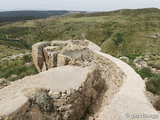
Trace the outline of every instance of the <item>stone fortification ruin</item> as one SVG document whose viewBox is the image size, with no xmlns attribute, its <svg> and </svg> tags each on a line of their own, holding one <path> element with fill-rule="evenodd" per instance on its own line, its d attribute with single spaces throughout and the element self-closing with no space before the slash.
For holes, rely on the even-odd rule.
<svg viewBox="0 0 160 120">
<path fill-rule="evenodd" d="M 0 89 L 0 119 L 3 120 L 81 120 L 85 119 L 106 120 L 151 120 L 153 116 L 155 120 L 159 120 L 160 118 L 159 113 L 154 109 L 145 95 L 145 86 L 144 82 L 138 74 L 129 66 L 125 63 L 118 59 L 106 54 L 100 52 L 101 48 L 91 42 L 87 40 L 79 41 L 79 40 L 60 41 L 44 42 L 37 43 L 32 46 L 32 54 L 34 63 L 37 69 L 40 73 L 36 75 L 26 77 L 17 81 L 6 87 Z M 86 117 L 86 113 L 90 107 L 93 109 L 94 113 L 92 116 Z M 143 116 L 143 114 L 148 115 L 150 118 Z M 137 116 L 135 115 L 141 115 L 141 118 Z"/>
</svg>

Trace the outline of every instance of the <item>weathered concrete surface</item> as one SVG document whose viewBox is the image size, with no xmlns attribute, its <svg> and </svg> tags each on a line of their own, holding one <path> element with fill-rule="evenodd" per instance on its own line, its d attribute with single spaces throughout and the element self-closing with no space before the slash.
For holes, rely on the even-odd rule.
<svg viewBox="0 0 160 120">
<path fill-rule="evenodd" d="M 98 118 L 95 119 L 97 120 L 133 120 L 131 119 L 138 120 L 152 120 L 152 119 L 156 120 L 160 120 L 160 115 L 153 107 L 147 98 L 144 93 L 145 89 L 145 83 L 139 75 L 128 65 L 120 60 L 109 55 L 104 53 L 99 52 L 95 52 L 98 54 L 109 59 L 115 63 L 118 67 L 122 69 L 122 71 L 126 74 L 126 78 L 123 80 L 123 84 L 118 93 L 115 94 L 113 98 L 109 104 L 103 104 L 102 102 L 102 106 L 99 112 Z M 145 115 L 151 116 L 149 117 L 151 118 L 146 117 Z M 150 117 L 152 116 L 153 118 Z"/>
<path fill-rule="evenodd" d="M 47 89 L 51 91 L 62 91 L 72 88 L 74 89 L 81 85 L 82 82 L 85 81 L 88 73 L 91 72 L 89 68 L 84 68 L 69 66 L 60 66 L 62 67 L 53 68 L 49 70 L 33 76 L 29 76 L 15 82 L 11 85 L 4 88 L 0 90 L 0 116 L 5 116 L 10 114 L 18 109 L 28 101 L 28 98 L 24 96 L 23 90 L 27 89 L 28 88 L 43 88 Z"/>
</svg>

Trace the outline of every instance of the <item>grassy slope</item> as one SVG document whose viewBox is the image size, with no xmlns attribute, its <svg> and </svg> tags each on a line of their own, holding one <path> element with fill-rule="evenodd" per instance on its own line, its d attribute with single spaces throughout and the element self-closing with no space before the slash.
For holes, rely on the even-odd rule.
<svg viewBox="0 0 160 120">
<path fill-rule="evenodd" d="M 18 50 L 14 49 L 11 48 L 3 45 L 0 45 L 0 60 L 5 57 L 15 55 L 13 54 L 24 53 L 28 51 L 24 49 L 22 49 Z"/>
<path fill-rule="evenodd" d="M 102 47 L 102 51 L 114 55 L 123 54 L 136 54 L 148 52 L 155 54 L 159 54 L 160 46 L 160 38 L 154 39 L 150 37 L 160 33 L 160 26 L 159 22 L 160 18 L 160 9 L 150 8 L 149 9 L 125 10 L 119 10 L 110 12 L 88 13 L 83 13 L 69 16 L 59 17 L 52 17 L 45 19 L 35 20 L 31 20 L 13 23 L 8 23 L 0 24 L 0 44 L 6 45 L 10 43 L 11 47 L 12 46 L 23 48 L 29 48 L 34 43 L 40 41 L 49 40 L 53 40 L 57 39 L 58 40 L 79 39 L 83 39 L 85 38 L 94 42 Z M 18 41 L 11 42 L 13 38 L 20 38 L 20 40 Z M 9 36 L 10 41 L 6 39 L 5 35 Z"/>
</svg>

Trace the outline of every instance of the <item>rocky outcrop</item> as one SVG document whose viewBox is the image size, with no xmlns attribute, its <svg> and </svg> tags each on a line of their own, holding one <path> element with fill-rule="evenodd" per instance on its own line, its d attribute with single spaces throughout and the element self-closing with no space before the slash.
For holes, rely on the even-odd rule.
<svg viewBox="0 0 160 120">
<path fill-rule="evenodd" d="M 9 120 L 23 119 L 24 120 L 36 120 L 34 119 L 42 120 L 46 119 L 53 120 L 81 120 L 85 116 L 86 112 L 89 108 L 93 108 L 94 114 L 90 119 L 101 120 L 129 120 L 133 119 L 138 120 L 135 116 L 137 114 L 145 113 L 148 115 L 159 115 L 150 103 L 144 93 L 145 89 L 145 85 L 144 82 L 138 74 L 130 67 L 125 63 L 120 60 L 113 57 L 109 55 L 99 52 L 100 48 L 96 45 L 86 40 L 81 41 L 76 40 L 72 41 L 66 41 L 64 42 L 60 41 L 44 42 L 38 43 L 32 46 L 32 52 L 34 63 L 36 67 L 40 73 L 33 76 L 29 76 L 17 81 L 6 87 L 0 90 L 0 111 L 1 109 L 0 115 L 2 119 Z M 142 120 L 146 120 L 149 118 L 145 118 Z M 155 120 L 159 120 L 156 117 Z"/>
<path fill-rule="evenodd" d="M 100 47 L 99 47 L 91 42 L 87 40 L 81 41 L 76 40 L 72 41 L 70 40 L 68 41 L 53 41 L 49 43 L 50 42 L 43 42 L 37 43 L 32 46 L 32 54 L 34 63 L 36 67 L 39 72 L 45 71 L 51 68 L 63 65 L 65 65 L 70 64 L 67 62 L 71 62 L 74 58 L 75 61 L 80 59 L 81 55 L 84 56 L 88 57 L 89 56 L 83 54 L 88 54 L 87 50 L 88 51 L 95 50 L 100 50 Z M 84 58 L 83 58 L 84 60 L 86 59 Z"/>
<path fill-rule="evenodd" d="M 60 47 L 58 46 L 48 46 L 43 49 L 44 53 L 45 60 L 45 64 L 47 67 L 45 70 L 52 68 L 57 66 L 57 56 L 60 51 Z"/>
<path fill-rule="evenodd" d="M 32 53 L 35 64 L 38 70 L 42 71 L 43 67 L 42 63 L 45 63 L 47 71 L 41 72 L 42 73 L 32 76 L 23 78 L 4 88 L 0 92 L 1 97 L 0 102 L 0 109 L 3 110 L 0 115 L 3 119 L 21 119 L 25 120 L 29 118 L 34 120 L 34 118 L 45 119 L 53 119 L 76 120 L 80 120 L 84 116 L 85 112 L 96 100 L 103 90 L 106 84 L 106 79 L 109 79 L 111 77 L 110 73 L 116 70 L 116 68 L 109 70 L 109 68 L 106 68 L 102 65 L 109 62 L 101 60 L 101 63 L 99 57 L 91 49 L 87 48 L 90 42 L 86 41 L 70 41 L 63 44 L 60 42 L 43 43 L 39 43 L 33 46 L 33 50 Z M 116 79 L 121 81 L 123 77 L 122 71 L 122 76 Z M 46 46 L 47 44 L 51 45 L 60 45 L 58 46 Z M 94 49 L 99 47 L 95 45 Z M 11 107 L 5 107 L 9 105 Z"/>
<path fill-rule="evenodd" d="M 21 119 L 26 120 L 31 119 L 36 117 L 35 114 L 39 116 L 36 116 L 41 120 L 49 118 L 53 120 L 57 118 L 69 120 L 77 120 L 82 118 L 86 109 L 92 104 L 92 102 L 96 100 L 99 94 L 102 90 L 105 82 L 101 75 L 101 72 L 96 64 L 91 65 L 91 66 L 83 68 L 79 67 L 67 66 L 63 66 L 51 69 L 45 72 L 32 76 L 24 78 L 0 90 L 1 99 L 0 102 L 0 108 L 2 111 L 0 113 L 1 118 L 14 120 Z"/>
<path fill-rule="evenodd" d="M 50 46 L 50 43 L 48 42 L 39 42 L 41 43 L 37 43 L 32 46 L 32 51 L 33 61 L 38 71 L 41 72 L 44 64 L 45 56 L 44 58 L 43 48 L 47 46 Z"/>
</svg>

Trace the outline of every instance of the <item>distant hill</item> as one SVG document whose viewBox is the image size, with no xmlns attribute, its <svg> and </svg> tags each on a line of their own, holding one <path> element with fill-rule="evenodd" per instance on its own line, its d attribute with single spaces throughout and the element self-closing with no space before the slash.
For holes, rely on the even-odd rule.
<svg viewBox="0 0 160 120">
<path fill-rule="evenodd" d="M 0 12 L 0 23 L 5 22 L 14 21 L 25 20 L 29 20 L 42 18 L 46 18 L 51 16 L 55 16 L 62 15 L 69 13 L 70 11 L 63 10 L 59 10 L 45 11 L 33 11 L 29 10 L 31 11 L 10 11 Z"/>
<path fill-rule="evenodd" d="M 148 8 L 144 9 L 123 9 L 114 11 L 106 12 L 81 13 L 58 17 L 51 17 L 44 19 L 23 21 L 12 23 L 6 23 L 0 24 L 0 44 L 13 46 L 15 47 L 20 46 L 18 47 L 29 48 L 33 44 L 40 41 L 45 41 L 58 40 L 79 39 L 77 40 L 87 39 L 97 44 L 101 47 L 103 52 L 108 53 L 115 56 L 122 55 L 134 54 L 138 55 L 143 53 L 160 54 L 160 14 L 160 10 L 155 8 Z M 47 15 L 53 15 L 49 11 Z M 39 13 L 40 16 L 47 17 L 42 14 Z M 66 10 L 63 12 L 69 14 Z"/>
</svg>

